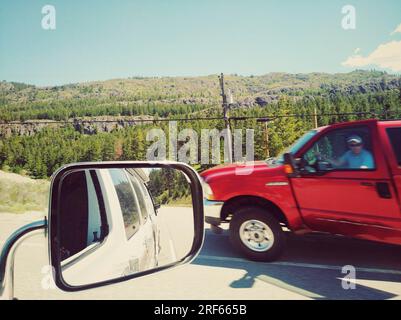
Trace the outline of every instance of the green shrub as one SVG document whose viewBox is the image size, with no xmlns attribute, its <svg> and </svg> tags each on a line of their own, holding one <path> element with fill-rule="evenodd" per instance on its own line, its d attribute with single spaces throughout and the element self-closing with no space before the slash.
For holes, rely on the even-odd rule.
<svg viewBox="0 0 401 320">
<path fill-rule="evenodd" d="M 45 180 L 40 180 L 29 182 L 16 182 L 9 179 L 0 179 L 0 212 L 15 213 L 21 213 L 29 211 L 46 211 L 48 206 L 49 182 Z"/>
</svg>

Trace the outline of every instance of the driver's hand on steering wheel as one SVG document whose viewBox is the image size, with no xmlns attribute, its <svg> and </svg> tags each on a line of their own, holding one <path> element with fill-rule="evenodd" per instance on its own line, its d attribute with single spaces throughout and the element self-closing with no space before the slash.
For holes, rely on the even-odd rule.
<svg viewBox="0 0 401 320">
<path fill-rule="evenodd" d="M 314 154 L 317 160 L 322 160 L 323 158 L 323 156 L 320 152 L 316 151 L 315 150 Z"/>
</svg>

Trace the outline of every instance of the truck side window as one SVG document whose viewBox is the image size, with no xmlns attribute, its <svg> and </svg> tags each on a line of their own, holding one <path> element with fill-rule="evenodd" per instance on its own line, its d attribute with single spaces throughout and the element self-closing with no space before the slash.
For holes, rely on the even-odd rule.
<svg viewBox="0 0 401 320">
<path fill-rule="evenodd" d="M 64 179 L 62 187 L 63 195 L 60 206 L 61 212 L 60 216 L 63 227 L 66 231 L 61 234 L 60 246 L 61 250 L 61 260 L 64 260 L 84 250 L 93 244 L 100 243 L 107 234 L 102 234 L 102 224 L 101 209 L 99 205 L 101 194 L 97 194 L 94 183 L 89 171 L 85 170 L 71 173 Z M 107 224 L 107 221 L 102 222 Z"/>
<path fill-rule="evenodd" d="M 115 188 L 119 201 L 123 217 L 126 234 L 128 239 L 132 237 L 140 228 L 139 207 L 131 185 L 125 172 L 125 170 L 121 169 L 110 169 L 109 172 Z"/>
<path fill-rule="evenodd" d="M 394 154 L 395 154 L 397 161 L 398 165 L 401 166 L 401 128 L 390 128 L 386 130 L 392 146 Z"/>
<path fill-rule="evenodd" d="M 60 222 L 66 232 L 61 233 L 60 242 L 60 250 L 61 260 L 64 260 L 74 255 L 83 250 L 87 247 L 88 227 L 88 197 L 86 176 L 84 171 L 78 171 L 70 174 L 64 179 L 61 191 L 63 195 L 60 207 L 61 212 L 60 217 L 61 221 Z"/>
<path fill-rule="evenodd" d="M 134 173 L 127 171 L 128 172 L 128 176 L 130 179 L 133 186 L 138 199 L 139 204 L 141 211 L 141 215 L 143 219 L 145 222 L 148 218 L 148 213 L 145 200 L 144 198 L 143 189 L 142 190 L 141 186 L 143 183 L 140 179 L 136 177 Z"/>
<path fill-rule="evenodd" d="M 306 166 L 307 170 L 312 171 L 352 170 L 370 170 L 375 169 L 375 164 L 369 131 L 368 127 L 357 127 L 353 128 L 339 129 L 331 131 L 319 139 L 303 156 L 303 162 Z"/>
<path fill-rule="evenodd" d="M 147 185 L 143 184 L 142 183 L 141 188 L 143 191 L 143 192 L 146 202 L 148 208 L 148 212 L 150 215 L 154 215 L 155 213 L 155 208 L 154 201 L 150 192 L 148 189 Z"/>
</svg>

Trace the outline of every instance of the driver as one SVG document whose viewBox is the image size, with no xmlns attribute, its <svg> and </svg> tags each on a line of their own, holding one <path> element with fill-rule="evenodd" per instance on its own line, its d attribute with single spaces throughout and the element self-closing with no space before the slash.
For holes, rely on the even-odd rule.
<svg viewBox="0 0 401 320">
<path fill-rule="evenodd" d="M 344 153 L 338 160 L 328 160 L 332 165 L 338 168 L 355 169 L 374 169 L 374 162 L 372 154 L 364 148 L 363 139 L 357 135 L 353 135 L 347 138 L 347 145 L 349 150 Z"/>
</svg>

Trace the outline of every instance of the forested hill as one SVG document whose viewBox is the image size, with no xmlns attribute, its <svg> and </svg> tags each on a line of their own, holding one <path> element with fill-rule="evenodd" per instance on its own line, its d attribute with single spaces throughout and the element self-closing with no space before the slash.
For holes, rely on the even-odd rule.
<svg viewBox="0 0 401 320">
<path fill-rule="evenodd" d="M 38 87 L 31 85 L 1 81 L 0 86 L 0 120 L 5 121 L 35 119 L 41 119 L 64 120 L 77 117 L 150 115 L 163 117 L 180 114 L 189 115 L 219 104 L 220 100 L 219 82 L 216 75 L 200 77 L 166 77 L 158 78 L 140 77 L 83 83 L 49 87 Z M 289 96 L 298 99 L 310 95 L 318 96 L 349 95 L 376 93 L 394 89 L 399 86 L 399 80 L 397 76 L 377 71 L 357 71 L 340 74 L 315 73 L 305 74 L 272 73 L 260 76 L 249 76 L 225 75 L 226 86 L 232 91 L 237 108 L 247 108 L 255 106 L 265 107 L 278 101 L 281 96 Z"/>
<path fill-rule="evenodd" d="M 181 78 L 140 78 L 97 82 L 42 88 L 21 84 L 2 82 L 0 86 L 0 168 L 18 173 L 22 172 L 36 178 L 48 177 L 61 166 L 68 163 L 87 161 L 145 160 L 152 141 L 148 141 L 147 134 L 153 128 L 161 129 L 165 134 L 169 134 L 169 122 L 156 120 L 161 117 L 171 119 L 175 117 L 186 118 L 178 122 L 178 132 L 184 129 L 194 129 L 200 138 L 203 129 L 215 129 L 222 130 L 225 126 L 222 116 L 217 75 L 205 77 Z M 370 118 L 401 119 L 401 88 L 396 76 L 380 72 L 355 71 L 350 73 L 333 75 L 320 73 L 298 75 L 278 73 L 252 77 L 230 75 L 225 77 L 227 86 L 233 93 L 236 105 L 230 111 L 232 129 L 242 129 L 243 136 L 247 129 L 254 129 L 254 154 L 256 160 L 265 159 L 279 154 L 306 131 L 317 126 L 323 126 L 335 123 Z M 274 119 L 267 124 L 256 121 L 262 116 Z M 138 127 L 138 119 L 152 119 Z M 203 164 L 197 168 L 204 169 L 212 164 Z M 9 134 L 1 135 L 2 126 Z M 96 119 L 100 120 L 97 126 L 92 125 Z M 25 122 L 11 123 L 12 119 Z M 198 117 L 191 122 L 185 119 Z M 266 131 L 270 137 L 266 141 Z"/>
</svg>

